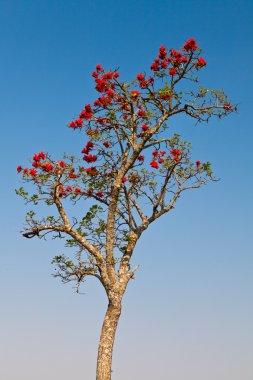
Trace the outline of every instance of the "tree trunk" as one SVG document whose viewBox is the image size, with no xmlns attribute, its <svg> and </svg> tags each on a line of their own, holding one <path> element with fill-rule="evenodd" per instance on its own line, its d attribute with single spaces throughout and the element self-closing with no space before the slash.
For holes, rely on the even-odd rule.
<svg viewBox="0 0 253 380">
<path fill-rule="evenodd" d="M 121 312 L 121 304 L 118 300 L 116 303 L 109 302 L 106 314 L 103 323 L 98 350 L 97 365 L 96 380 L 111 380 L 111 373 L 112 357 L 114 341 L 116 331 L 119 319 Z"/>
</svg>

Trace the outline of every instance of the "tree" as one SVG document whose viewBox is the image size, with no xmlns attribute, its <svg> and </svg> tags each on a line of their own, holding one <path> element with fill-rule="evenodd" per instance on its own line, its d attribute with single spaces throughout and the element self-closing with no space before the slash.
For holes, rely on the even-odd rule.
<svg viewBox="0 0 253 380">
<path fill-rule="evenodd" d="M 71 258 L 61 255 L 54 256 L 53 262 L 56 266 L 55 277 L 59 277 L 63 282 L 75 281 L 78 290 L 81 283 L 89 276 L 94 276 L 101 282 L 108 298 L 108 305 L 102 328 L 98 351 L 96 380 L 110 380 L 113 346 L 116 329 L 121 312 L 122 299 L 128 284 L 138 267 L 131 268 L 131 260 L 136 244 L 149 225 L 173 209 L 177 200 L 185 190 L 198 188 L 214 179 L 210 162 L 191 161 L 191 144 L 182 140 L 178 134 L 170 135 L 167 120 L 182 113 L 198 122 L 207 122 L 213 115 L 222 118 L 237 109 L 228 102 L 225 92 L 203 88 L 199 83 L 198 74 L 206 65 L 206 61 L 200 56 L 201 52 L 194 39 L 190 38 L 180 50 L 167 50 L 164 46 L 160 47 L 158 54 L 151 66 L 153 77 L 140 72 L 133 81 L 129 83 L 120 81 L 118 71 L 105 71 L 99 64 L 91 75 L 95 78 L 96 88 L 100 95 L 93 105 L 86 104 L 78 118 L 69 124 L 70 129 L 85 131 L 88 140 L 82 151 L 83 159 L 65 155 L 61 161 L 55 160 L 48 154 L 43 152 L 34 154 L 30 169 L 18 166 L 17 171 L 23 175 L 23 181 L 28 185 L 28 190 L 22 187 L 15 191 L 29 203 L 36 205 L 45 204 L 52 209 L 51 216 L 37 217 L 34 211 L 28 211 L 23 236 L 27 238 L 37 237 L 42 238 L 49 234 L 54 238 L 65 238 L 67 247 L 74 248 L 75 255 Z M 84 215 L 79 215 L 82 208 L 86 210 Z M 71 216 L 71 212 L 76 212 L 75 216 Z M 82 205 L 77 209 L 76 204 Z"/>
</svg>

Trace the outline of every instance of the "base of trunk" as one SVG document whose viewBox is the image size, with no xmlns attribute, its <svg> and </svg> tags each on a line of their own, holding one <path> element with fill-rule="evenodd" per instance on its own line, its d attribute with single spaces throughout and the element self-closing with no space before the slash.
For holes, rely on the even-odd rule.
<svg viewBox="0 0 253 380">
<path fill-rule="evenodd" d="M 98 353 L 97 361 L 97 365 L 96 380 L 111 380 L 111 373 L 112 357 L 115 335 L 119 319 L 121 312 L 121 304 L 114 305 L 111 303 L 109 303 L 103 324 L 100 339 Z"/>
</svg>

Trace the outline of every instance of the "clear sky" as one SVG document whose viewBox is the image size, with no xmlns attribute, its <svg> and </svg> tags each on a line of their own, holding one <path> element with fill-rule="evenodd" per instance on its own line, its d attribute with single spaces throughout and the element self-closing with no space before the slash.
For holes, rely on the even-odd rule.
<svg viewBox="0 0 253 380">
<path fill-rule="evenodd" d="M 231 99 L 239 105 L 239 112 L 221 121 L 214 120 L 207 125 L 196 126 L 188 123 L 178 126 L 181 134 L 194 143 L 194 151 L 201 160 L 210 160 L 220 182 L 192 192 L 181 198 L 174 211 L 151 228 L 144 236 L 137 248 L 134 261 L 141 265 L 125 296 L 123 313 L 117 334 L 113 367 L 113 380 L 253 380 L 253 299 L 252 198 L 253 190 L 252 167 L 252 117 L 253 1 L 217 0 L 174 1 L 166 0 L 91 1 L 71 0 L 0 0 L 0 30 L 1 54 L 0 71 L 1 110 L 0 114 L 1 132 L 1 254 L 0 277 L 1 327 L 0 378 L 4 380 L 50 380 L 75 378 L 87 380 L 94 379 L 97 346 L 106 300 L 103 290 L 94 280 L 88 280 L 83 288 L 84 295 L 76 295 L 70 286 L 63 285 L 51 276 L 53 269 L 50 263 L 53 256 L 64 251 L 61 244 L 55 241 L 25 240 L 19 233 L 24 220 L 25 208 L 21 200 L 16 197 L 13 189 L 21 184 L 15 170 L 18 164 L 24 164 L 33 153 L 42 150 L 51 152 L 58 158 L 65 151 L 76 153 L 83 147 L 84 136 L 70 131 L 65 125 L 80 111 L 83 104 L 94 99 L 93 81 L 90 74 L 97 62 L 108 68 L 120 67 L 121 78 L 132 79 L 140 71 L 147 70 L 160 45 L 179 48 L 188 37 L 194 37 L 204 50 L 203 56 L 209 64 L 201 75 L 206 86 L 224 88 Z"/>
</svg>

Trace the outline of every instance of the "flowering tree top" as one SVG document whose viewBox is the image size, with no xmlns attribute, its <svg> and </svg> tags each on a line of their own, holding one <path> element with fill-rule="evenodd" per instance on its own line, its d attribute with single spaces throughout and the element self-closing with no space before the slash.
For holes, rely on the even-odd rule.
<svg viewBox="0 0 253 380">
<path fill-rule="evenodd" d="M 130 84 L 120 80 L 119 71 L 107 71 L 99 64 L 92 74 L 99 97 L 91 104 L 86 104 L 76 119 L 70 122 L 69 128 L 82 131 L 86 139 L 80 157 L 66 156 L 60 160 L 54 160 L 48 153 L 40 152 L 35 154 L 29 168 L 17 167 L 18 172 L 23 174 L 23 181 L 33 183 L 36 192 L 31 194 L 22 187 L 16 192 L 35 205 L 43 202 L 56 208 L 58 216 L 48 216 L 38 219 L 33 211 L 27 214 L 27 227 L 23 234 L 27 238 L 35 236 L 43 237 L 50 232 L 55 237 L 66 236 L 66 246 L 77 247 L 77 253 L 74 261 L 64 256 L 56 256 L 54 260 L 58 268 L 57 275 L 64 281 L 76 280 L 78 284 L 88 275 L 93 275 L 100 279 L 108 294 L 111 285 L 120 281 L 126 285 L 136 268 L 131 269 L 130 260 L 137 241 L 150 224 L 173 208 L 176 201 L 185 190 L 199 187 L 213 179 L 210 163 L 190 159 L 190 143 L 181 140 L 179 134 L 171 135 L 166 121 L 177 114 L 183 114 L 192 118 L 197 122 L 206 122 L 213 116 L 224 117 L 236 109 L 228 101 L 223 91 L 206 89 L 199 84 L 198 74 L 207 65 L 195 40 L 191 37 L 180 50 L 167 49 L 162 45 L 150 68 L 153 75 L 139 72 Z M 70 217 L 65 209 L 68 201 L 75 205 L 77 201 L 85 212 L 80 219 Z"/>
</svg>

